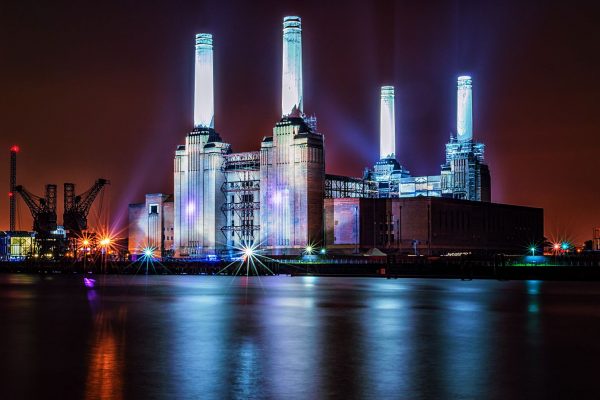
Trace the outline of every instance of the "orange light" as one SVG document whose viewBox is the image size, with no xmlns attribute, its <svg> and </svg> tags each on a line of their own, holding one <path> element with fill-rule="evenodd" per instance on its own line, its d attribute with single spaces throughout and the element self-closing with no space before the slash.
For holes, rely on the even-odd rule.
<svg viewBox="0 0 600 400">
<path fill-rule="evenodd" d="M 108 246 L 109 245 L 111 241 L 110 238 L 104 238 L 100 241 L 100 245 L 104 246 Z"/>
</svg>

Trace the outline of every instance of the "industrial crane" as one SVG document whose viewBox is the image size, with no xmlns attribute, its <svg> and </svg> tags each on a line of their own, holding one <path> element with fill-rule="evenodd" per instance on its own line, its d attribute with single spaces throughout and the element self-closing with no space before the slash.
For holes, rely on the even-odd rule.
<svg viewBox="0 0 600 400">
<path fill-rule="evenodd" d="M 75 183 L 64 183 L 64 205 L 63 224 L 65 229 L 71 237 L 76 236 L 80 236 L 82 231 L 87 230 L 87 218 L 92 205 L 95 199 L 105 185 L 111 183 L 105 179 L 98 179 L 90 189 L 79 195 L 75 195 Z"/>
<path fill-rule="evenodd" d="M 33 218 L 33 230 L 37 232 L 40 236 L 45 237 L 49 236 L 51 232 L 57 229 L 56 199 L 57 185 L 53 184 L 47 184 L 46 187 L 45 197 L 40 197 L 29 192 L 21 185 L 15 186 L 15 192 L 19 193 L 28 207 Z"/>
</svg>

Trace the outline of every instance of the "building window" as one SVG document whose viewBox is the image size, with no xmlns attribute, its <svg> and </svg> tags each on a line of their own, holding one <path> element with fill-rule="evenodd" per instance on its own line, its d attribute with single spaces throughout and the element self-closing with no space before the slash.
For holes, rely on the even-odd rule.
<svg viewBox="0 0 600 400">
<path fill-rule="evenodd" d="M 159 208 L 158 204 L 150 204 L 149 207 L 149 214 L 158 214 L 158 210 Z"/>
</svg>

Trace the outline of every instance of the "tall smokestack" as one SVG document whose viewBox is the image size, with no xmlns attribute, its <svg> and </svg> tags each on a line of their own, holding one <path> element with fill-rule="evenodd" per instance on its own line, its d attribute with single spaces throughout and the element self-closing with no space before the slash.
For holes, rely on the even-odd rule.
<svg viewBox="0 0 600 400">
<path fill-rule="evenodd" d="M 19 152 L 19 148 L 16 144 L 10 148 L 10 178 L 9 185 L 10 183 L 9 192 L 9 231 L 15 231 L 16 209 L 16 195 L 15 191 L 16 183 L 17 153 Z"/>
<path fill-rule="evenodd" d="M 394 98 L 394 86 L 382 86 L 381 91 L 380 118 L 380 159 L 391 158 L 395 158 L 395 121 Z"/>
<path fill-rule="evenodd" d="M 194 128 L 214 128 L 214 100 L 213 77 L 213 41 L 212 34 L 201 33 L 196 35 L 195 54 L 195 80 L 194 103 Z"/>
<path fill-rule="evenodd" d="M 457 139 L 460 141 L 471 141 L 473 137 L 472 99 L 472 78 L 469 76 L 458 76 L 457 97 Z"/>
<path fill-rule="evenodd" d="M 282 80 L 282 116 L 291 115 L 294 109 L 300 113 L 303 112 L 302 66 L 301 24 L 301 19 L 297 16 L 286 16 L 283 22 L 283 57 Z"/>
</svg>

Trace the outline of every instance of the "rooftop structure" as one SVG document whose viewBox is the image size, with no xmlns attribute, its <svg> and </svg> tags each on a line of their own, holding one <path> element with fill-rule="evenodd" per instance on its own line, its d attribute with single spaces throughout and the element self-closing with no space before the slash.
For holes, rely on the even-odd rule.
<svg viewBox="0 0 600 400">
<path fill-rule="evenodd" d="M 283 21 L 283 39 L 282 84 L 282 116 L 287 116 L 296 113 L 301 114 L 303 110 L 302 64 L 301 18 L 297 16 L 286 16 Z"/>
<path fill-rule="evenodd" d="M 396 151 L 395 146 L 395 118 L 394 95 L 394 86 L 382 86 L 381 91 L 380 120 L 380 159 L 395 159 L 395 155 Z"/>
<path fill-rule="evenodd" d="M 469 76 L 458 76 L 457 97 L 457 139 L 461 142 L 470 142 L 473 138 L 472 91 L 472 78 Z"/>
<path fill-rule="evenodd" d="M 212 34 L 206 33 L 201 33 L 196 35 L 195 55 L 195 70 L 194 105 L 194 128 L 209 128 L 214 129 L 214 98 L 213 75 L 213 39 Z"/>
</svg>

